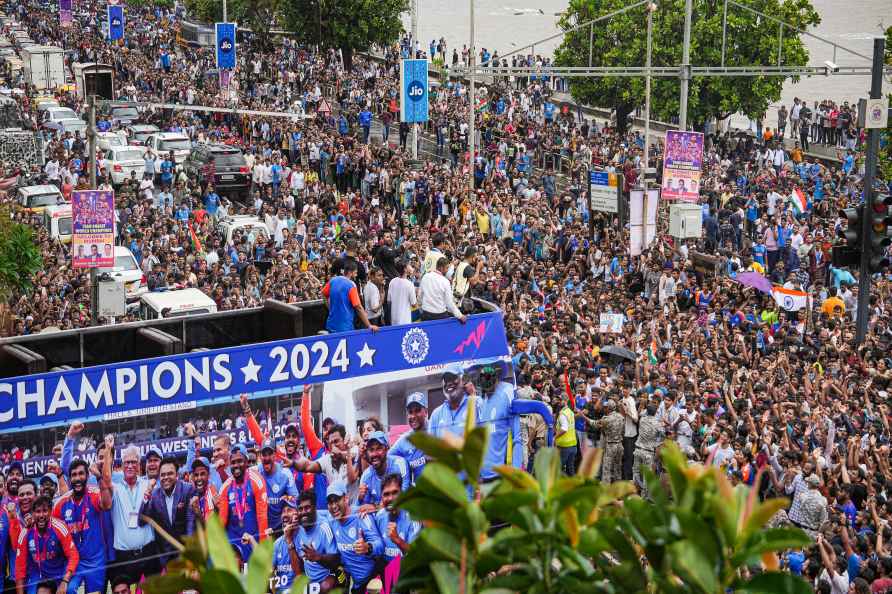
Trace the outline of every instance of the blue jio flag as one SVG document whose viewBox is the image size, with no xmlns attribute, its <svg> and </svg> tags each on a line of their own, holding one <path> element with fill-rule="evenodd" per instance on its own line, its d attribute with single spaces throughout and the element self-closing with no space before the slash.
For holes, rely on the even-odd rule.
<svg viewBox="0 0 892 594">
<path fill-rule="evenodd" d="M 121 5 L 108 5 L 107 9 L 108 25 L 108 39 L 112 41 L 123 39 L 124 35 L 124 7 Z"/>
<path fill-rule="evenodd" d="M 423 59 L 401 60 L 400 78 L 401 84 L 401 121 L 409 123 L 426 122 L 429 118 L 428 75 L 428 61 Z"/>
<path fill-rule="evenodd" d="M 236 23 L 231 23 L 220 22 L 216 24 L 216 58 L 217 68 L 224 69 L 233 69 L 236 65 Z"/>
</svg>

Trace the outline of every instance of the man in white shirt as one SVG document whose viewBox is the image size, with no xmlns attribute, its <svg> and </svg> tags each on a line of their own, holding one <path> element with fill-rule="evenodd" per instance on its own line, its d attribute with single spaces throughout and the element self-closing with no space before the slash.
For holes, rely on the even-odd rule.
<svg viewBox="0 0 892 594">
<path fill-rule="evenodd" d="M 624 418 L 623 451 L 623 480 L 631 480 L 632 476 L 634 453 L 636 439 L 638 435 L 638 413 L 636 400 L 631 391 L 627 391 L 622 400 L 622 405 L 621 412 Z"/>
<path fill-rule="evenodd" d="M 397 264 L 397 270 L 401 275 L 392 279 L 389 284 L 387 291 L 387 301 L 390 305 L 390 324 L 394 326 L 412 323 L 412 307 L 417 305 L 417 296 L 415 287 L 410 278 L 415 271 L 410 266 L 401 262 Z"/>
<path fill-rule="evenodd" d="M 379 287 L 383 286 L 384 279 L 383 274 L 380 268 L 373 268 L 369 273 L 368 280 L 363 288 L 363 299 L 370 321 L 377 326 L 383 324 L 383 304 Z"/>
<path fill-rule="evenodd" d="M 422 321 L 437 320 L 454 316 L 463 324 L 466 320 L 466 316 L 462 314 L 454 302 L 451 284 L 445 277 L 445 273 L 449 265 L 449 260 L 445 256 L 437 260 L 434 270 L 423 275 L 420 285 L 421 295 Z"/>
</svg>

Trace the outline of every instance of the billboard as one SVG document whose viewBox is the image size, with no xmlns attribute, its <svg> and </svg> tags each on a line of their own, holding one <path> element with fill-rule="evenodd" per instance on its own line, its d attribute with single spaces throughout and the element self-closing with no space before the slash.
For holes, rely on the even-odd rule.
<svg viewBox="0 0 892 594">
<path fill-rule="evenodd" d="M 114 195 L 113 191 L 86 190 L 72 192 L 72 264 L 73 268 L 111 268 L 114 264 L 114 248 L 115 226 Z"/>
<path fill-rule="evenodd" d="M 591 199 L 591 210 L 595 211 L 611 213 L 618 213 L 619 207 L 619 193 L 621 186 L 618 174 L 604 171 L 589 171 L 589 187 Z"/>
<path fill-rule="evenodd" d="M 237 400 L 240 394 L 249 393 L 258 397 L 294 393 L 307 384 L 326 384 L 342 380 L 353 391 L 368 381 L 380 383 L 382 379 L 364 380 L 359 378 L 420 368 L 425 375 L 438 366 L 463 361 L 504 357 L 509 354 L 501 312 L 472 315 L 464 325 L 453 319 L 381 328 L 379 332 L 358 331 L 239 346 L 171 356 L 3 379 L 0 383 L 0 431 L 13 432 L 68 424 L 73 421 L 110 420 L 193 408 Z"/>
<path fill-rule="evenodd" d="M 113 5 L 109 4 L 107 8 L 108 36 L 108 39 L 112 41 L 123 39 L 124 35 L 124 28 L 125 24 L 124 17 L 124 7 L 121 5 Z"/>
<path fill-rule="evenodd" d="M 662 183 L 662 197 L 667 200 L 680 200 L 690 202 L 697 202 L 699 198 L 704 137 L 702 133 L 672 130 L 667 131 Z"/>
<path fill-rule="evenodd" d="M 423 59 L 402 60 L 400 64 L 401 112 L 401 122 L 413 123 L 429 121 L 428 75 L 428 61 Z"/>
<path fill-rule="evenodd" d="M 64 27 L 69 26 L 72 22 L 72 0 L 59 0 L 59 7 L 60 25 Z"/>
<path fill-rule="evenodd" d="M 236 23 L 217 22 L 215 26 L 216 36 L 216 64 L 218 69 L 234 69 L 236 65 Z"/>
</svg>

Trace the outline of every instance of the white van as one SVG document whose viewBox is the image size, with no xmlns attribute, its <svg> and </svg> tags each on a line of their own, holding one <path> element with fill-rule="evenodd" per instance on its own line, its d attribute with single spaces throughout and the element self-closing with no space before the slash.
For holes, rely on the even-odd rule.
<svg viewBox="0 0 892 594">
<path fill-rule="evenodd" d="M 57 239 L 63 243 L 70 243 L 72 232 L 72 207 L 70 203 L 59 205 L 55 205 L 47 206 L 44 211 L 44 223 L 52 239 Z"/>
<path fill-rule="evenodd" d="M 148 291 L 147 280 L 131 251 L 126 246 L 114 246 L 114 266 L 110 268 L 102 268 L 98 269 L 99 273 L 107 273 L 115 280 L 123 283 L 126 291 L 126 299 L 129 301 L 135 301 L 139 296 Z"/>
<path fill-rule="evenodd" d="M 151 320 L 162 318 L 168 318 L 206 313 L 217 313 L 216 303 L 201 290 L 193 288 L 186 288 L 177 290 L 145 293 L 141 296 L 139 310 L 140 319 Z"/>
</svg>

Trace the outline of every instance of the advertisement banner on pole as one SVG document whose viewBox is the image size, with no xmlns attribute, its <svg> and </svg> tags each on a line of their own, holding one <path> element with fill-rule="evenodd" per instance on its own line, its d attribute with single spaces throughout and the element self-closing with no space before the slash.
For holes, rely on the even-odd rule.
<svg viewBox="0 0 892 594">
<path fill-rule="evenodd" d="M 124 9 L 123 5 L 109 5 L 107 8 L 108 34 L 108 39 L 112 41 L 123 39 L 124 35 L 125 20 L 124 19 Z"/>
<path fill-rule="evenodd" d="M 402 60 L 400 64 L 401 112 L 401 122 L 414 123 L 426 122 L 429 118 L 428 73 L 428 61 L 423 59 L 415 60 Z"/>
<path fill-rule="evenodd" d="M 0 431 L 6 433 L 69 424 L 75 419 L 83 422 L 116 420 L 236 401 L 243 392 L 257 397 L 295 393 L 306 384 L 321 385 L 325 390 L 323 412 L 350 427 L 348 410 L 338 410 L 348 404 L 374 415 L 381 409 L 380 394 L 397 393 L 397 381 L 406 391 L 420 383 L 415 378 L 431 378 L 431 392 L 442 393 L 442 375 L 453 370 L 453 364 L 475 365 L 484 360 L 507 357 L 509 353 L 502 314 L 498 312 L 470 316 L 464 326 L 453 320 L 439 320 L 420 324 L 381 327 L 380 332 L 354 331 L 239 346 L 1 379 L 0 388 Z M 399 375 L 412 369 L 412 379 Z M 391 409 L 403 410 L 404 401 Z M 502 369 L 506 379 L 510 370 Z"/>
<path fill-rule="evenodd" d="M 662 185 L 662 197 L 667 200 L 679 200 L 689 202 L 697 202 L 699 198 L 701 176 L 704 135 L 702 133 L 671 130 L 666 134 L 666 149 L 664 155 L 664 161 Z"/>
<path fill-rule="evenodd" d="M 236 65 L 236 23 L 231 23 L 219 22 L 215 24 L 216 38 L 216 64 L 218 69 L 234 69 Z"/>
<path fill-rule="evenodd" d="M 59 0 L 59 6 L 60 26 L 65 27 L 69 26 L 72 22 L 72 0 Z"/>
<path fill-rule="evenodd" d="M 589 188 L 591 196 L 591 210 L 599 212 L 618 213 L 620 184 L 618 174 L 601 171 L 589 171 Z"/>
<path fill-rule="evenodd" d="M 72 264 L 73 268 L 110 268 L 114 266 L 114 244 L 115 230 L 114 195 L 113 191 L 86 190 L 72 192 Z"/>
</svg>

